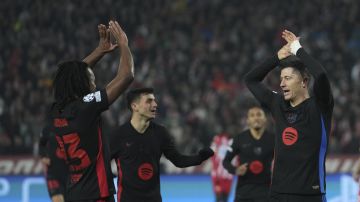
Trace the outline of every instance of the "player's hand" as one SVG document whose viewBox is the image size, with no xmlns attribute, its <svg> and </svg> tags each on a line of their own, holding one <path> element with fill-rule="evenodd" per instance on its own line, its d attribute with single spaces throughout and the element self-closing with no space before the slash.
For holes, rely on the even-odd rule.
<svg viewBox="0 0 360 202">
<path fill-rule="evenodd" d="M 202 160 L 203 161 L 209 158 L 214 155 L 214 151 L 212 149 L 208 148 L 204 148 L 200 150 L 199 150 L 198 154 Z"/>
<path fill-rule="evenodd" d="M 235 174 L 238 175 L 242 176 L 246 174 L 248 167 L 248 163 L 245 163 L 236 168 Z"/>
<path fill-rule="evenodd" d="M 110 31 L 105 25 L 101 24 L 99 26 L 98 24 L 99 39 L 99 43 L 97 48 L 100 52 L 105 53 L 111 52 L 118 47 L 118 44 L 112 44 L 110 40 Z"/>
<path fill-rule="evenodd" d="M 287 43 L 291 44 L 293 41 L 298 40 L 299 40 L 299 37 L 298 37 L 293 33 L 291 31 L 285 30 L 282 32 L 282 38 L 286 40 Z"/>
<path fill-rule="evenodd" d="M 278 59 L 281 60 L 286 58 L 291 55 L 290 49 L 290 45 L 289 43 L 285 45 L 278 51 L 277 56 L 278 54 Z"/>
<path fill-rule="evenodd" d="M 120 26 L 117 21 L 112 21 L 112 19 L 109 23 L 109 29 L 112 35 L 115 39 L 118 46 L 128 46 L 128 39 L 125 33 Z"/>
<path fill-rule="evenodd" d="M 44 165 L 49 166 L 51 162 L 50 160 L 51 159 L 47 157 L 43 157 L 42 156 L 41 161 Z"/>
</svg>

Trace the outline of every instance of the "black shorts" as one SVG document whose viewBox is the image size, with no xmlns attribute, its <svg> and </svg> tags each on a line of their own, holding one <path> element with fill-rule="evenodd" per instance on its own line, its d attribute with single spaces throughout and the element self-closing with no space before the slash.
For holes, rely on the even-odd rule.
<svg viewBox="0 0 360 202">
<path fill-rule="evenodd" d="M 285 194 L 281 193 L 271 192 L 269 201 L 272 202 L 325 202 L 327 201 L 326 198 L 325 194 L 313 195 L 309 195 L 291 194 Z"/>
</svg>

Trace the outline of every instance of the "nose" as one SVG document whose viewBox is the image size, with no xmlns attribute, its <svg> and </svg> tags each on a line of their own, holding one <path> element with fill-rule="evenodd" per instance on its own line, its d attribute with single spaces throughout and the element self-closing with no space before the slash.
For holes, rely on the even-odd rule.
<svg viewBox="0 0 360 202">
<path fill-rule="evenodd" d="M 285 83 L 283 78 L 280 83 L 280 87 L 285 87 Z"/>
</svg>

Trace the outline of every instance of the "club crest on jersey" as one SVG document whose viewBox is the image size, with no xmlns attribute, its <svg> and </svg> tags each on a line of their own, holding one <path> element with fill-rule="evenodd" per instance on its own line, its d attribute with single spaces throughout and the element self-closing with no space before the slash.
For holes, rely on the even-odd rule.
<svg viewBox="0 0 360 202">
<path fill-rule="evenodd" d="M 262 151 L 262 148 L 260 147 L 255 147 L 254 150 L 253 150 L 256 155 L 261 155 Z"/>
<path fill-rule="evenodd" d="M 297 113 L 288 113 L 286 114 L 286 118 L 288 122 L 288 123 L 292 123 L 296 122 L 298 115 Z"/>
</svg>

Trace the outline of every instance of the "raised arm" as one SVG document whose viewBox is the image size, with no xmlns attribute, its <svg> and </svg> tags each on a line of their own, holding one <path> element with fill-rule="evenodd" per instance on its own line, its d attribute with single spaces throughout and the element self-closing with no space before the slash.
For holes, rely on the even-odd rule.
<svg viewBox="0 0 360 202">
<path fill-rule="evenodd" d="M 269 89 L 262 82 L 266 75 L 278 65 L 280 60 L 285 58 L 289 56 L 290 55 L 289 50 L 289 45 L 287 44 L 280 49 L 277 54 L 270 58 L 266 60 L 258 66 L 249 71 L 245 76 L 245 82 L 250 91 L 251 91 L 258 101 L 263 105 L 268 108 L 274 96 L 274 92 Z"/>
<path fill-rule="evenodd" d="M 134 79 L 134 64 L 132 55 L 130 50 L 128 46 L 128 40 L 126 35 L 119 25 L 117 21 L 109 21 L 109 30 L 116 40 L 118 46 L 120 50 L 120 57 L 118 69 L 117 73 L 115 77 L 106 87 L 106 91 L 108 98 L 109 104 L 113 103 L 127 88 L 131 84 Z"/>
<path fill-rule="evenodd" d="M 314 78 L 314 88 L 313 86 L 314 95 L 318 103 L 325 108 L 332 107 L 334 104 L 333 96 L 331 90 L 330 83 L 327 76 L 326 71 L 320 63 L 319 63 L 304 50 L 300 44 L 299 39 L 296 35 L 289 31 L 285 29 L 282 36 L 290 45 L 290 52 L 298 57 L 304 64 L 307 68 L 309 72 Z"/>
<path fill-rule="evenodd" d="M 119 46 L 116 44 L 112 44 L 110 40 L 110 30 L 106 28 L 106 26 L 102 24 L 98 25 L 99 38 L 99 42 L 98 47 L 95 48 L 87 57 L 83 59 L 83 62 L 87 63 L 89 66 L 89 67 L 94 68 L 94 67 L 99 60 L 107 53 L 111 52 L 117 48 Z"/>
</svg>

